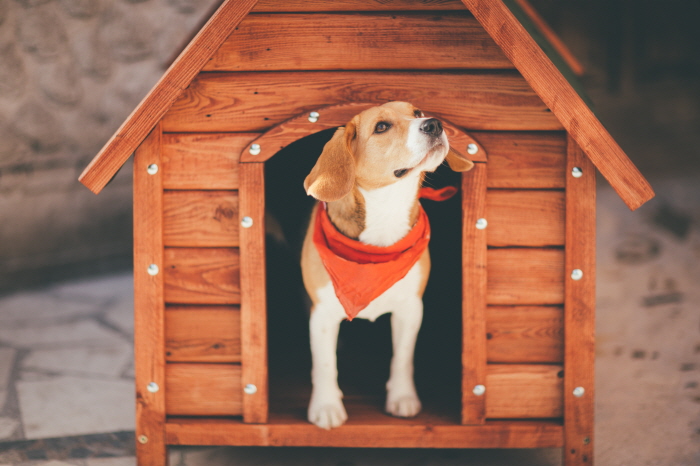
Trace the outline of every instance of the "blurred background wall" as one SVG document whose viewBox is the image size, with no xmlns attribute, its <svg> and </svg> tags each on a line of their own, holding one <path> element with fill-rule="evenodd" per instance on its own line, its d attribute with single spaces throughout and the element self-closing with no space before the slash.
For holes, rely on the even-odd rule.
<svg viewBox="0 0 700 466">
<path fill-rule="evenodd" d="M 131 258 L 131 165 L 127 163 L 111 184 L 97 197 L 77 182 L 78 175 L 156 81 L 221 0 L 0 0 L 0 292 L 66 278 L 130 268 Z M 531 1 L 586 67 L 585 85 L 604 124 L 652 183 L 657 178 L 700 174 L 700 52 L 700 5 L 692 0 L 535 0 Z"/>
</svg>

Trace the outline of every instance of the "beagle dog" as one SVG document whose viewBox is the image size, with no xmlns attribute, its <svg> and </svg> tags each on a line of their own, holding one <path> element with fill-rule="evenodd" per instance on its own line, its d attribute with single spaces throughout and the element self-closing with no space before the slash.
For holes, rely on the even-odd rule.
<svg viewBox="0 0 700 466">
<path fill-rule="evenodd" d="M 417 198 L 425 172 L 433 172 L 444 160 L 454 171 L 467 171 L 473 167 L 473 163 L 451 150 L 440 120 L 425 117 L 420 110 L 405 102 L 391 102 L 361 112 L 343 127 L 337 129 L 304 182 L 307 194 L 318 200 L 304 240 L 301 262 L 304 285 L 312 302 L 310 321 L 310 339 L 312 358 L 312 393 L 308 410 L 308 420 L 319 427 L 329 429 L 342 425 L 347 419 L 337 378 L 336 350 L 340 324 L 344 319 L 357 317 L 373 321 L 381 315 L 391 312 L 393 349 L 385 408 L 389 414 L 400 417 L 413 417 L 422 409 L 413 380 L 414 347 L 423 316 L 422 296 L 428 279 L 430 264 L 425 226 L 414 234 L 425 215 Z M 401 270 L 386 269 L 382 259 L 374 260 L 374 253 L 392 258 L 389 262 L 403 261 Z M 338 249 L 341 255 L 349 248 L 350 257 L 332 258 Z M 354 253 L 353 244 L 359 245 L 360 253 Z M 341 263 L 334 270 L 333 261 Z M 410 248 L 419 242 L 422 247 Z"/>
</svg>

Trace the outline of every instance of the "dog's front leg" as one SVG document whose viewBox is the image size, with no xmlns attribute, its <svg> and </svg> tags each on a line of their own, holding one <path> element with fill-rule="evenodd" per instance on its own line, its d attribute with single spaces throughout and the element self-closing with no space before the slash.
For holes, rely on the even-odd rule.
<svg viewBox="0 0 700 466">
<path fill-rule="evenodd" d="M 315 305 L 310 318 L 310 338 L 312 358 L 312 393 L 308 411 L 308 421 L 326 430 L 342 425 L 348 418 L 342 402 L 343 395 L 337 383 L 337 343 L 340 324 L 345 314 L 336 312 L 326 306 Z"/>
<path fill-rule="evenodd" d="M 414 417 L 421 409 L 421 403 L 417 395 L 414 382 L 414 368 L 413 364 L 416 339 L 421 325 L 423 312 L 423 305 L 421 297 L 416 297 L 407 301 L 401 309 L 392 313 L 391 321 L 393 348 L 393 353 L 390 370 L 390 377 L 387 383 L 387 396 L 385 409 L 390 414 L 400 417 Z"/>
</svg>

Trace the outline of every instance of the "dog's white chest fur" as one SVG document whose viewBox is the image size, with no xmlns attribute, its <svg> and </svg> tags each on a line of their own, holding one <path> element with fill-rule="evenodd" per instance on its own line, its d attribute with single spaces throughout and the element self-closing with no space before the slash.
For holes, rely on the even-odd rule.
<svg viewBox="0 0 700 466">
<path fill-rule="evenodd" d="M 365 228 L 360 234 L 358 239 L 367 244 L 384 247 L 392 245 L 401 239 L 409 232 L 413 225 L 409 224 L 411 210 L 415 201 L 419 180 L 418 176 L 409 176 L 393 184 L 380 188 L 372 190 L 359 189 L 365 200 Z"/>
</svg>

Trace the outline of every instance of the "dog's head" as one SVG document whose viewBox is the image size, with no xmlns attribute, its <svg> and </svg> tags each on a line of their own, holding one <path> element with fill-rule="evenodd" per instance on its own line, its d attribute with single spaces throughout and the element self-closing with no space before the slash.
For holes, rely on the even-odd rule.
<svg viewBox="0 0 700 466">
<path fill-rule="evenodd" d="M 325 147 L 315 166 L 305 180 L 304 186 L 308 194 L 319 200 L 330 202 L 343 198 L 357 185 L 367 190 L 379 188 L 396 182 L 405 177 L 433 171 L 446 159 L 450 167 L 456 171 L 467 171 L 473 167 L 473 163 L 450 149 L 440 121 L 434 118 L 426 118 L 420 110 L 407 102 L 391 102 L 361 112 L 343 127 L 339 128 Z"/>
</svg>

